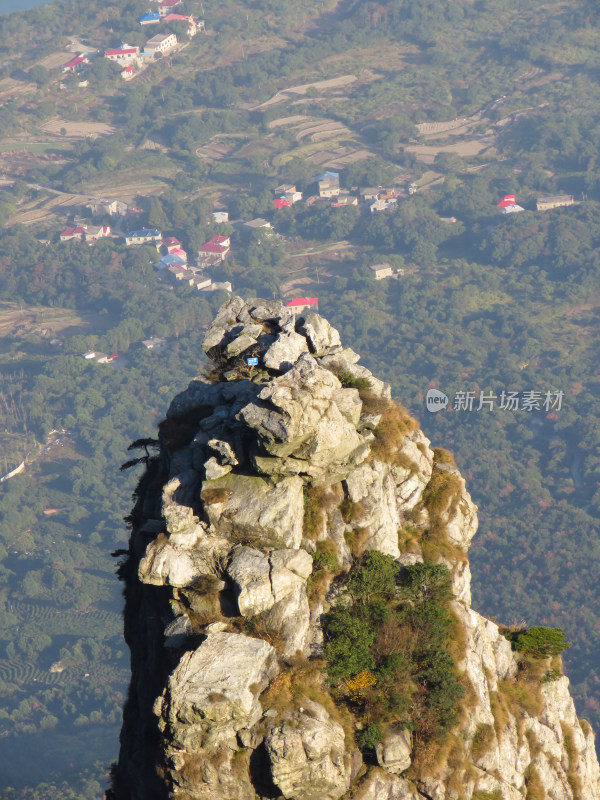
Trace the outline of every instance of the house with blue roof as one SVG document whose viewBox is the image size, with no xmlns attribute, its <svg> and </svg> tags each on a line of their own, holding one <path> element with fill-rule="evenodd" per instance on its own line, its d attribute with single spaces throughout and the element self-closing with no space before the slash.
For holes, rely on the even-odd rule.
<svg viewBox="0 0 600 800">
<path fill-rule="evenodd" d="M 318 182 L 326 180 L 335 180 L 339 181 L 339 173 L 337 172 L 327 170 L 322 173 L 315 178 L 315 181 Z"/>
<path fill-rule="evenodd" d="M 140 25 L 155 24 L 160 23 L 160 16 L 159 12 L 148 12 L 140 16 L 138 20 Z"/>
<path fill-rule="evenodd" d="M 174 254 L 165 254 L 158 262 L 154 264 L 154 267 L 159 270 L 162 270 L 172 266 L 185 268 L 187 264 L 186 260 L 182 257 Z"/>
<path fill-rule="evenodd" d="M 338 197 L 340 192 L 339 173 L 331 171 L 326 171 L 317 176 L 316 180 L 318 184 L 319 192 L 319 196 L 322 198 Z"/>
<path fill-rule="evenodd" d="M 162 240 L 162 234 L 159 230 L 155 229 L 142 228 L 128 233 L 125 237 L 125 243 L 127 246 L 134 245 L 138 245 L 152 243 L 158 247 Z"/>
</svg>

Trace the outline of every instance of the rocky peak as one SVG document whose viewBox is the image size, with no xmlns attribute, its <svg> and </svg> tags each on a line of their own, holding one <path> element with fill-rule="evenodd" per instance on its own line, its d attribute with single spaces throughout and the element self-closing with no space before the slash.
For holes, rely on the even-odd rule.
<svg viewBox="0 0 600 800">
<path fill-rule="evenodd" d="M 160 452 L 149 464 L 137 490 L 128 560 L 120 569 L 126 582 L 125 632 L 132 656 L 132 683 L 124 716 L 121 753 L 112 791 L 115 799 L 244 800 L 255 798 L 390 800 L 515 800 L 522 797 L 558 800 L 600 800 L 599 771 L 591 729 L 577 719 L 558 656 L 535 661 L 515 651 L 497 625 L 471 609 L 468 547 L 477 527 L 476 511 L 459 472 L 445 451 L 433 450 L 415 421 L 391 399 L 390 388 L 359 364 L 359 356 L 341 344 L 339 333 L 317 314 L 295 315 L 281 303 L 233 298 L 220 309 L 203 342 L 212 366 L 173 401 L 159 430 Z"/>
</svg>

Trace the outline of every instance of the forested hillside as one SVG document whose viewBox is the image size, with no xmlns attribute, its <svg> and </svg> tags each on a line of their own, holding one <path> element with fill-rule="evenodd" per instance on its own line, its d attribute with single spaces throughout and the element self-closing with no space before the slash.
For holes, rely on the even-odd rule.
<svg viewBox="0 0 600 800">
<path fill-rule="evenodd" d="M 24 472 L 0 484 L 0 790 L 6 798 L 101 797 L 107 769 L 114 758 L 128 667 L 120 633 L 121 598 L 110 553 L 122 548 L 136 468 L 120 472 L 120 464 L 146 455 L 144 447 L 126 451 L 131 441 L 152 435 L 170 397 L 200 370 L 202 330 L 227 295 L 169 283 L 156 273 L 154 246 L 126 247 L 121 235 L 147 224 L 179 239 L 192 262 L 203 242 L 215 233 L 232 236 L 229 256 L 209 270 L 212 281 L 231 281 L 236 294 L 273 297 L 318 296 L 320 309 L 417 417 L 434 443 L 451 447 L 479 507 L 480 531 L 472 544 L 474 607 L 502 621 L 560 625 L 573 645 L 565 658 L 580 712 L 600 730 L 600 595 L 595 578 L 600 515 L 599 464 L 600 128 L 600 11 L 588 0 L 482 0 L 292 3 L 184 0 L 179 11 L 205 21 L 205 31 L 189 39 L 181 22 L 166 23 L 183 45 L 127 81 L 101 53 L 124 42 L 140 47 L 153 33 L 137 23 L 147 3 L 69 1 L 1 17 L 0 116 L 0 428 L 2 476 L 25 460 Z M 429 414 L 423 400 L 432 386 L 454 398 L 457 392 L 562 391 L 562 409 L 453 411 Z M 341 187 L 358 205 L 335 206 L 317 196 L 315 176 L 324 170 L 339 171 Z M 113 235 L 95 243 L 58 241 L 61 230 L 79 223 L 111 226 Z M 89 198 L 121 200 L 137 210 L 131 218 L 91 217 Z M 375 215 L 359 195 L 367 187 L 393 187 L 398 203 Z M 295 183 L 303 201 L 276 211 L 274 188 Z M 62 65 L 81 51 L 98 53 L 81 75 L 62 71 Z M 574 197 L 569 207 L 537 212 L 536 199 L 547 194 Z M 503 215 L 496 204 L 510 193 L 525 211 Z M 370 266 L 389 262 L 397 276 L 376 282 Z M 119 357 L 104 365 L 81 356 L 94 350 Z M 242 226 L 255 217 L 270 221 L 272 232 Z M 144 348 L 149 336 L 167 340 L 162 350 Z M 228 211 L 231 224 L 216 225 L 212 211 Z"/>
</svg>

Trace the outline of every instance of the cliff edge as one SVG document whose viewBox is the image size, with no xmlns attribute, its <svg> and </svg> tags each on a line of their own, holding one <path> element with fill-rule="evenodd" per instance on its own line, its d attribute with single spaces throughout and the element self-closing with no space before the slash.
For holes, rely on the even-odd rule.
<svg viewBox="0 0 600 800">
<path fill-rule="evenodd" d="M 125 636 L 131 651 L 132 677 L 111 793 L 116 800 L 244 800 L 276 798 L 291 800 L 544 800 L 600 800 L 600 774 L 591 727 L 577 718 L 560 660 L 561 636 L 550 628 L 504 629 L 471 609 L 468 548 L 477 526 L 476 509 L 449 452 L 432 448 L 415 421 L 390 397 L 390 388 L 359 364 L 359 356 L 341 343 L 339 333 L 317 314 L 294 315 L 279 302 L 233 298 L 221 308 L 203 343 L 213 367 L 173 400 L 159 431 L 158 447 L 136 489 L 128 556 L 119 569 L 125 584 Z"/>
</svg>

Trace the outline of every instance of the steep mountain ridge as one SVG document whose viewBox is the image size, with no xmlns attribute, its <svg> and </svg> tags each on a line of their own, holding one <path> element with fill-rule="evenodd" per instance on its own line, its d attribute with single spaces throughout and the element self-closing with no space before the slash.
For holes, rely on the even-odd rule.
<svg viewBox="0 0 600 800">
<path fill-rule="evenodd" d="M 132 655 L 132 677 L 113 789 L 114 798 L 211 798 L 225 800 L 252 798 L 391 800 L 600 799 L 600 775 L 591 728 L 578 720 L 556 649 L 527 652 L 512 648 L 519 631 L 504 631 L 471 608 L 468 547 L 477 527 L 476 509 L 448 452 L 435 449 L 403 409 L 391 401 L 389 387 L 359 364 L 359 356 L 341 343 L 339 335 L 319 314 L 295 315 L 281 303 L 233 298 L 221 308 L 202 345 L 215 367 L 174 399 L 160 428 L 160 447 L 137 488 L 128 558 L 120 570 L 126 586 L 125 633 Z"/>
</svg>

